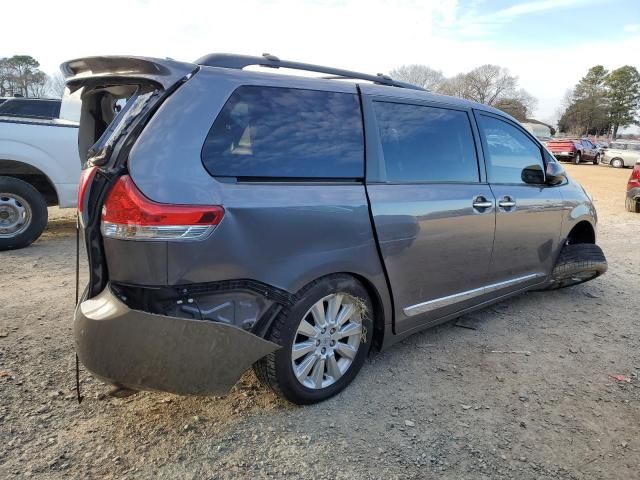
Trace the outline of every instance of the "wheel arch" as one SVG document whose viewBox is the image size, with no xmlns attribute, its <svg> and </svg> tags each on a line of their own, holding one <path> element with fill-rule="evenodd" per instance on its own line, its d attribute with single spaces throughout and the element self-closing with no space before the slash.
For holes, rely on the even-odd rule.
<svg viewBox="0 0 640 480">
<path fill-rule="evenodd" d="M 373 306 L 373 318 L 374 330 L 372 338 L 373 346 L 380 350 L 383 344 L 385 332 L 385 312 L 382 299 L 375 285 L 370 280 L 363 276 L 353 272 L 341 272 L 341 273 L 352 276 L 362 284 L 368 293 Z"/>
<path fill-rule="evenodd" d="M 26 182 L 31 185 L 42 194 L 48 206 L 58 205 L 59 201 L 58 194 L 54 184 L 49 177 L 43 171 L 36 167 L 27 163 L 19 161 L 4 159 L 0 159 L 0 176 L 16 178 Z"/>
<path fill-rule="evenodd" d="M 595 244 L 596 238 L 595 229 L 591 222 L 584 219 L 577 222 L 571 229 L 567 235 L 565 243 L 570 245 L 582 243 Z"/>
<path fill-rule="evenodd" d="M 385 321 L 387 310 L 391 311 L 389 307 L 385 308 L 385 302 L 378 288 L 371 280 L 362 274 L 346 270 L 342 270 L 322 275 L 310 281 L 300 288 L 296 293 L 306 289 L 310 285 L 327 278 L 343 275 L 351 277 L 358 281 L 363 286 L 367 292 L 371 301 L 373 308 L 373 319 L 374 330 L 372 338 L 373 345 L 377 350 L 381 350 L 383 345 L 387 324 Z"/>
</svg>

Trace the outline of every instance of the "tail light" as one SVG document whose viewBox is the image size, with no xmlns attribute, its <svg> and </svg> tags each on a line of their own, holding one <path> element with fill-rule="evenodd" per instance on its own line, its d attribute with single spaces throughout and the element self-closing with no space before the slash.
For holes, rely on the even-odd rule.
<svg viewBox="0 0 640 480">
<path fill-rule="evenodd" d="M 88 187 L 92 180 L 95 175 L 97 166 L 92 166 L 82 170 L 80 176 L 78 187 L 77 202 L 77 207 L 80 214 L 82 214 L 84 211 L 86 196 Z"/>
<path fill-rule="evenodd" d="M 102 232 L 105 237 L 133 240 L 190 240 L 201 239 L 207 236 L 223 218 L 224 209 L 220 206 L 182 205 L 165 204 L 154 202 L 145 197 L 137 188 L 130 176 L 124 175 L 118 179 L 107 196 L 102 212 Z"/>
<path fill-rule="evenodd" d="M 628 182 L 627 189 L 636 188 L 636 187 L 640 187 L 640 163 L 636 163 L 631 173 L 631 175 Z"/>
</svg>

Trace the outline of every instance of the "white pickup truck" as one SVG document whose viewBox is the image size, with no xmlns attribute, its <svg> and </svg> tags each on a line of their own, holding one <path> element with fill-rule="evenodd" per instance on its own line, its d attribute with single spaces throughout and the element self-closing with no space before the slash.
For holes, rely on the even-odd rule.
<svg viewBox="0 0 640 480">
<path fill-rule="evenodd" d="M 78 122 L 64 118 L 77 118 L 77 105 L 59 100 L 16 98 L 2 98 L 0 102 L 0 251 L 28 246 L 40 236 L 48 221 L 47 206 L 75 207 L 77 187 L 81 164 L 78 151 Z"/>
</svg>

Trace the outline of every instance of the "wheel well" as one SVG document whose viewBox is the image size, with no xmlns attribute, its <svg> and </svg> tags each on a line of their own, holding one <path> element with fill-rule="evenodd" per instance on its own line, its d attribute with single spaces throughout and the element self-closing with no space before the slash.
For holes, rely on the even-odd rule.
<svg viewBox="0 0 640 480">
<path fill-rule="evenodd" d="M 583 220 L 574 226 L 568 235 L 566 243 L 570 245 L 575 244 L 586 243 L 595 244 L 595 232 L 591 224 L 587 221 Z"/>
<path fill-rule="evenodd" d="M 10 160 L 0 160 L 0 176 L 6 176 L 20 179 L 30 184 L 42 194 L 48 206 L 53 206 L 59 204 L 57 193 L 53 184 L 46 174 L 34 166 L 21 162 Z"/>
<path fill-rule="evenodd" d="M 354 277 L 364 286 L 368 293 L 372 303 L 374 311 L 373 314 L 373 318 L 374 330 L 372 340 L 374 346 L 379 350 L 383 343 L 385 327 L 384 315 L 384 311 L 381 298 L 376 288 L 369 280 L 362 276 L 351 272 L 344 272 L 344 273 Z"/>
</svg>

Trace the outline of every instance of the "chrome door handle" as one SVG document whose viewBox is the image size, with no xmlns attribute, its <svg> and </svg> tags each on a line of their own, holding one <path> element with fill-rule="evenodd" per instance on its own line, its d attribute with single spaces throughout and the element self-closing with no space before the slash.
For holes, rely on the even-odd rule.
<svg viewBox="0 0 640 480">
<path fill-rule="evenodd" d="M 508 196 L 504 196 L 498 203 L 498 206 L 506 209 L 511 208 L 516 206 L 516 202 L 512 197 Z"/>
<path fill-rule="evenodd" d="M 492 207 L 494 202 L 486 200 L 486 198 L 482 196 L 479 196 L 473 199 L 473 208 L 479 210 L 484 210 Z"/>
</svg>

